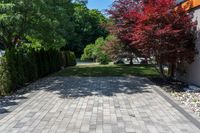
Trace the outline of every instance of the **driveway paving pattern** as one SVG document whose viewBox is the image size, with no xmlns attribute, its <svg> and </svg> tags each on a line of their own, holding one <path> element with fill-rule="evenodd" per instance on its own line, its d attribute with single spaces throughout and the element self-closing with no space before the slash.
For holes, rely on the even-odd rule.
<svg viewBox="0 0 200 133">
<path fill-rule="evenodd" d="M 197 120 L 196 124 L 188 118 L 191 114 L 184 115 L 184 110 L 183 112 L 176 108 L 177 105 L 172 104 L 162 95 L 155 90 L 155 86 L 147 79 L 139 77 L 50 77 L 37 82 L 31 85 L 31 91 L 20 96 L 25 98 L 13 99 L 11 103 L 17 103 L 6 106 L 9 102 L 9 99 L 4 104 L 1 100 L 0 105 L 2 112 L 0 112 L 0 133 L 55 133 L 53 132 L 62 133 L 200 133 L 200 131 Z M 14 108 L 8 108 L 14 106 Z"/>
</svg>

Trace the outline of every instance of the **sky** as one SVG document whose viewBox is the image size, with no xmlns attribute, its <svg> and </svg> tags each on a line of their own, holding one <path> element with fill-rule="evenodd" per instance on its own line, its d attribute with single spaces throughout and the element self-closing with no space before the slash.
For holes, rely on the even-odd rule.
<svg viewBox="0 0 200 133">
<path fill-rule="evenodd" d="M 100 11 L 104 11 L 102 10 L 108 9 L 114 0 L 88 0 L 88 5 L 87 5 L 89 9 L 98 9 Z"/>
<path fill-rule="evenodd" d="M 109 7 L 112 3 L 114 0 L 88 0 L 88 5 L 87 5 L 89 9 L 97 9 L 101 11 L 102 11 L 109 8 Z M 177 0 L 178 3 L 185 1 L 183 0 Z"/>
</svg>

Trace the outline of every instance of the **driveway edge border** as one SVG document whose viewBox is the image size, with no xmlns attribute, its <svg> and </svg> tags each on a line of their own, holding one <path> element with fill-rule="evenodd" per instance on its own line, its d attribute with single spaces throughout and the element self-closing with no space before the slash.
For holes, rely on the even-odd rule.
<svg viewBox="0 0 200 133">
<path fill-rule="evenodd" d="M 199 129 L 200 129 L 200 117 L 198 116 L 191 110 L 186 106 L 182 104 L 181 103 L 181 102 L 177 100 L 173 97 L 170 95 L 160 87 L 156 85 L 154 84 L 156 83 L 154 83 L 148 79 L 147 78 L 148 82 L 152 83 L 151 84 L 151 88 L 162 97 L 169 103 L 177 110 L 192 123 Z"/>
</svg>

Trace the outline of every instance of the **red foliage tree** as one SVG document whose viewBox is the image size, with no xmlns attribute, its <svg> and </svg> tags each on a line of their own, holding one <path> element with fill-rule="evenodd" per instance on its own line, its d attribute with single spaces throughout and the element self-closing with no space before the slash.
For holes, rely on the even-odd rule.
<svg viewBox="0 0 200 133">
<path fill-rule="evenodd" d="M 130 46 L 130 45 L 132 41 L 131 38 L 133 31 L 132 32 L 133 27 L 137 21 L 137 16 L 131 15 L 132 13 L 141 9 L 141 0 L 115 0 L 113 4 L 111 9 L 106 11 L 110 14 L 110 16 L 112 23 L 110 23 L 107 27 L 109 31 L 120 39 L 124 48 L 122 53 L 123 57 L 129 58 L 130 62 L 130 64 L 134 64 L 133 63 L 132 61 L 135 56 L 135 54 L 138 54 L 138 51 L 132 47 L 131 49 Z M 109 47 L 117 47 L 114 43 L 110 43 L 111 46 Z"/>
<path fill-rule="evenodd" d="M 192 21 L 192 17 L 186 12 L 182 9 L 175 10 L 176 5 L 174 0 L 148 0 L 148 2 L 139 2 L 137 1 L 136 7 L 130 9 L 126 8 L 127 9 L 126 14 L 122 13 L 120 19 L 119 15 L 118 15 L 124 5 L 118 6 L 114 5 L 114 9 L 116 9 L 111 11 L 117 11 L 116 15 L 111 12 L 111 16 L 118 20 L 123 19 L 119 22 L 119 24 L 117 20 L 116 26 L 120 28 L 119 33 L 117 33 L 120 37 L 120 39 L 128 41 L 132 48 L 137 50 L 147 57 L 151 58 L 154 57 L 156 61 L 159 65 L 161 74 L 164 76 L 163 66 L 164 64 L 169 66 L 169 77 L 173 77 L 176 69 L 179 64 L 186 63 L 191 63 L 194 59 L 195 53 L 195 48 L 194 39 L 195 41 L 194 32 L 195 25 Z M 127 0 L 116 0 L 119 1 L 129 1 Z M 139 8 L 137 5 L 140 5 Z"/>
<path fill-rule="evenodd" d="M 111 9 L 107 10 L 107 12 L 111 15 L 110 17 L 113 22 L 114 22 L 114 26 L 113 24 L 109 25 L 109 29 L 113 34 L 117 35 L 118 38 L 124 43 L 129 44 L 131 43 L 131 39 L 130 39 L 132 32 L 132 26 L 136 23 L 137 19 L 137 17 L 133 15 L 132 16 L 132 11 L 133 12 L 140 9 L 141 0 L 115 0 L 112 5 Z"/>
<path fill-rule="evenodd" d="M 114 61 L 121 60 L 123 58 L 127 58 L 131 59 L 136 58 L 135 54 L 132 52 L 130 52 L 130 48 L 126 46 L 128 46 L 129 45 L 125 45 L 115 36 L 111 35 L 109 36 L 105 39 L 105 43 L 102 47 L 102 49 L 110 58 L 111 59 Z M 133 63 L 130 59 L 130 64 Z"/>
<path fill-rule="evenodd" d="M 155 57 L 156 61 L 159 64 L 161 73 L 164 77 L 163 64 L 164 64 L 169 66 L 168 70 L 170 78 L 174 77 L 175 70 L 179 64 L 187 63 L 191 63 L 194 59 L 195 53 L 195 46 L 194 39 L 195 41 L 194 32 L 195 24 L 192 20 L 192 17 L 186 12 L 182 9 L 175 10 L 175 0 L 149 0 L 149 2 L 143 4 L 143 8 L 142 12 L 137 13 L 131 15 L 138 16 L 137 22 L 133 29 L 134 33 L 132 35 L 132 46 L 136 48 L 148 57 Z"/>
<path fill-rule="evenodd" d="M 110 59 L 115 60 L 117 60 L 120 56 L 122 53 L 123 51 L 124 53 L 123 46 L 118 38 L 114 36 L 108 36 L 106 39 L 105 44 L 102 46 L 102 50 L 108 55 Z"/>
</svg>

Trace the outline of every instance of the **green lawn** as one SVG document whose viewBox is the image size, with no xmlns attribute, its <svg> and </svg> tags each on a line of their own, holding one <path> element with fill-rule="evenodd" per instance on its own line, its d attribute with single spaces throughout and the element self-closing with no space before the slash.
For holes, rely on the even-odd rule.
<svg viewBox="0 0 200 133">
<path fill-rule="evenodd" d="M 138 76 L 151 77 L 155 77 L 159 76 L 158 72 L 156 71 L 154 67 L 145 65 L 136 65 L 132 66 L 118 65 L 81 65 L 74 67 L 70 67 L 63 70 L 53 75 L 54 76 L 81 76 L 85 77 L 89 76 L 93 77 L 110 76 Z"/>
</svg>

